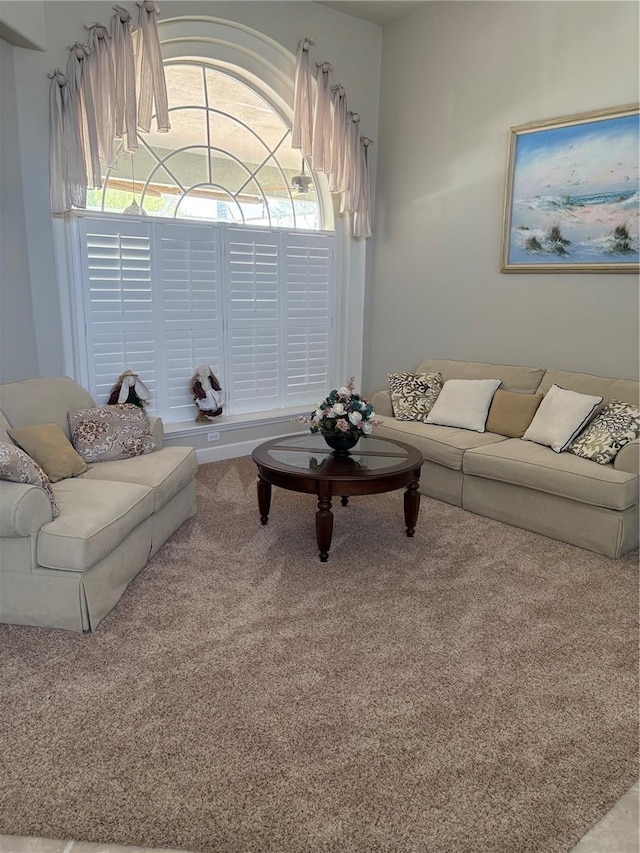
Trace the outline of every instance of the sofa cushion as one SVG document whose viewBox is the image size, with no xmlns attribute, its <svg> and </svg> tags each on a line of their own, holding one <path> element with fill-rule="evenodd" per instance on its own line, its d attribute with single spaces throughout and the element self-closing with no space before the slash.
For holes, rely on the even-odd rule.
<svg viewBox="0 0 640 853">
<path fill-rule="evenodd" d="M 153 513 L 154 505 L 153 491 L 147 487 L 130 483 L 98 482 L 79 477 L 63 480 L 53 486 L 55 497 L 60 509 L 60 517 L 42 527 L 38 535 L 37 548 L 38 563 L 46 568 L 85 571 L 114 549 L 128 534 Z"/>
<path fill-rule="evenodd" d="M 150 430 L 149 418 L 145 411 L 137 406 L 127 403 L 101 406 L 69 412 L 68 418 L 72 441 L 75 448 L 84 460 L 89 463 L 127 459 L 151 452 L 155 448 L 156 444 Z"/>
<path fill-rule="evenodd" d="M 49 377 L 22 380 L 0 385 L 0 408 L 11 426 L 15 428 L 25 426 L 54 422 L 62 429 L 66 436 L 70 437 L 67 414 L 71 410 L 93 406 L 94 402 L 90 394 L 73 380 L 66 377 Z"/>
<path fill-rule="evenodd" d="M 489 412 L 486 425 L 486 431 L 514 438 L 521 438 L 534 416 L 539 405 L 543 398 L 541 394 L 527 394 L 515 392 L 509 392 L 498 389 L 495 394 Z"/>
<path fill-rule="evenodd" d="M 551 447 L 557 453 L 563 452 L 589 421 L 602 401 L 602 397 L 582 394 L 553 385 L 544 397 L 531 423 L 523 435 L 522 439 Z"/>
<path fill-rule="evenodd" d="M 615 379 L 589 374 L 550 369 L 546 371 L 540 385 L 539 392 L 544 394 L 555 384 L 566 389 L 589 395 L 602 396 L 604 404 L 613 399 L 632 403 L 638 406 L 640 384 L 636 381 L 631 380 Z"/>
<path fill-rule="evenodd" d="M 418 448 L 427 460 L 437 463 L 454 470 L 461 470 L 464 451 L 474 447 L 481 447 L 500 442 L 508 441 L 505 437 L 489 433 L 480 433 L 468 430 L 416 422 L 400 422 L 390 417 L 377 417 L 382 423 L 375 429 L 375 435 L 404 441 Z"/>
<path fill-rule="evenodd" d="M 632 404 L 621 401 L 609 401 L 601 411 L 589 424 L 571 443 L 568 448 L 568 452 L 601 464 L 607 464 L 613 461 L 622 447 L 637 438 L 640 433 L 640 409 Z"/>
<path fill-rule="evenodd" d="M 70 441 L 59 426 L 54 423 L 49 423 L 22 427 L 7 430 L 13 441 L 17 444 L 39 464 L 52 482 L 78 475 L 86 471 L 88 467 L 82 458 L 73 447 Z"/>
<path fill-rule="evenodd" d="M 59 511 L 49 478 L 39 465 L 26 453 L 20 448 L 11 443 L 0 442 L 0 480 L 40 487 L 49 501 L 53 518 L 59 516 Z"/>
<path fill-rule="evenodd" d="M 486 363 L 427 358 L 420 363 L 416 372 L 441 372 L 444 381 L 451 379 L 491 379 L 498 378 L 502 379 L 501 389 L 508 391 L 518 391 L 524 393 L 533 393 L 537 391 L 541 380 L 545 372 L 542 368 L 527 367 Z"/>
<path fill-rule="evenodd" d="M 485 379 L 483 380 L 450 380 L 446 381 L 441 392 L 425 420 L 426 423 L 462 428 L 484 433 L 489 409 L 494 395 L 501 382 L 501 379 Z"/>
<path fill-rule="evenodd" d="M 567 453 L 559 454 L 547 447 L 516 439 L 509 439 L 499 444 L 467 450 L 463 460 L 463 471 L 465 475 L 474 475 L 529 488 L 596 506 L 622 511 L 638 502 L 638 475 L 614 470 L 612 465 L 599 465 Z"/>
<path fill-rule="evenodd" d="M 175 446 L 165 448 L 146 455 L 124 460 L 95 463 L 90 466 L 84 478 L 95 480 L 108 480 L 126 483 L 136 483 L 153 489 L 154 497 L 154 508 L 156 512 L 170 500 L 197 472 L 197 458 L 193 448 Z"/>
<path fill-rule="evenodd" d="M 388 378 L 394 417 L 398 420 L 407 421 L 424 421 L 431 410 L 443 386 L 442 376 L 438 373 L 432 374 L 389 373 Z"/>
</svg>

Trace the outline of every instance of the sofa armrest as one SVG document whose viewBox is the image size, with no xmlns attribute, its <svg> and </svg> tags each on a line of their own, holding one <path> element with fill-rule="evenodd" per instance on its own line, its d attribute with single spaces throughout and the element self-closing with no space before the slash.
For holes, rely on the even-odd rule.
<svg viewBox="0 0 640 853">
<path fill-rule="evenodd" d="M 160 417 L 149 416 L 150 426 L 153 437 L 156 442 L 156 450 L 161 449 L 163 442 L 164 430 L 162 421 Z"/>
<path fill-rule="evenodd" d="M 1 481 L 0 486 L 0 537 L 25 537 L 37 534 L 41 527 L 53 519 L 53 515 L 50 501 L 43 489 L 37 486 L 6 481 Z"/>
<path fill-rule="evenodd" d="M 391 394 L 389 390 L 385 390 L 376 392 L 371 399 L 371 403 L 375 411 L 376 415 L 387 416 L 393 416 L 393 409 L 391 401 Z"/>
<path fill-rule="evenodd" d="M 640 474 L 640 437 L 627 444 L 619 451 L 614 460 L 614 469 L 634 474 Z"/>
</svg>

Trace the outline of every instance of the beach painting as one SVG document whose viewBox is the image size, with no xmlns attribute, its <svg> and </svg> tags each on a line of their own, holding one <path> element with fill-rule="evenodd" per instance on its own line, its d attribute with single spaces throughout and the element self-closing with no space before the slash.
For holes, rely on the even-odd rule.
<svg viewBox="0 0 640 853">
<path fill-rule="evenodd" d="M 501 268 L 503 272 L 638 272 L 640 268 L 639 222 L 640 158 L 639 109 L 633 106 L 568 117 L 511 128 L 507 171 Z"/>
</svg>

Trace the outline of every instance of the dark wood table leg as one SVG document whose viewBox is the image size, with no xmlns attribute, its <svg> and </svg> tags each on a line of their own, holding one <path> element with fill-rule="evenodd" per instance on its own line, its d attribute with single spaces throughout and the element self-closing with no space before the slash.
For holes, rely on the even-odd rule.
<svg viewBox="0 0 640 853">
<path fill-rule="evenodd" d="M 332 504 L 330 496 L 320 496 L 318 502 L 318 510 L 316 514 L 316 527 L 317 543 L 321 562 L 327 562 L 329 549 L 331 544 L 333 525 L 333 515 L 331 511 Z"/>
<path fill-rule="evenodd" d="M 404 512 L 407 537 L 414 537 L 415 529 L 419 513 L 420 501 L 420 494 L 418 490 L 420 480 L 416 477 L 407 487 L 404 496 Z"/>
<path fill-rule="evenodd" d="M 349 497 L 347 496 L 341 496 L 341 504 L 342 506 L 346 506 L 348 505 Z"/>
<path fill-rule="evenodd" d="M 258 502 L 262 525 L 267 524 L 270 507 L 272 487 L 270 483 L 265 480 L 259 475 L 257 485 Z"/>
</svg>

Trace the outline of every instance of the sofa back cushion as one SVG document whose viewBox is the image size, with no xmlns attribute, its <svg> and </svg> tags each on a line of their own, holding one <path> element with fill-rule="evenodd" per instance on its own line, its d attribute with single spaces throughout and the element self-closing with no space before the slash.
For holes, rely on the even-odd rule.
<svg viewBox="0 0 640 853">
<path fill-rule="evenodd" d="M 441 373 L 444 381 L 452 379 L 502 379 L 501 390 L 531 394 L 535 393 L 545 372 L 543 368 L 538 368 L 475 362 L 426 358 L 420 363 L 416 372 L 421 373 Z"/>
<path fill-rule="evenodd" d="M 553 384 L 557 385 L 564 389 L 584 394 L 603 397 L 603 406 L 612 399 L 631 403 L 637 406 L 639 402 L 639 391 L 640 385 L 637 381 L 610 378 L 589 374 L 565 371 L 556 369 L 549 369 L 545 373 L 538 389 L 540 393 L 546 394 Z"/>
<path fill-rule="evenodd" d="M 4 416 L 0 410 L 0 442 L 5 443 L 13 443 L 7 431 L 11 426 L 7 420 Z"/>
<path fill-rule="evenodd" d="M 67 414 L 71 410 L 93 407 L 94 401 L 90 394 L 73 380 L 66 377 L 51 377 L 47 378 L 28 379 L 0 385 L 0 411 L 13 428 L 50 423 L 56 423 L 69 439 L 70 435 Z"/>
</svg>

